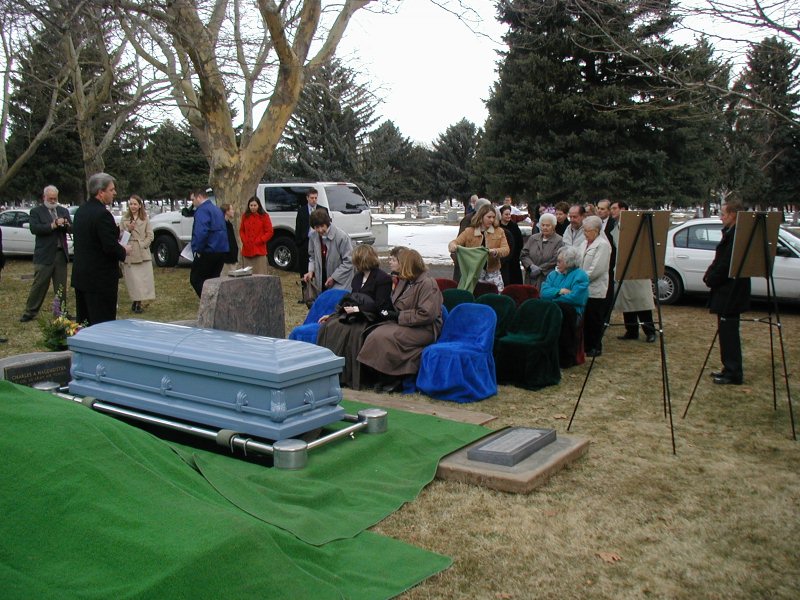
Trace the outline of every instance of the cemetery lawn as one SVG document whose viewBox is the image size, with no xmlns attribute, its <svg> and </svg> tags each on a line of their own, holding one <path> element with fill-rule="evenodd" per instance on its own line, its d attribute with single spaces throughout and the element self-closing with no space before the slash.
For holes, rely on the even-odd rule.
<svg viewBox="0 0 800 600">
<path fill-rule="evenodd" d="M 591 439 L 589 453 L 529 495 L 514 495 L 452 482 L 433 481 L 416 500 L 378 524 L 372 530 L 454 558 L 453 566 L 402 595 L 406 599 L 655 598 L 800 598 L 800 442 L 793 441 L 779 354 L 777 410 L 773 410 L 769 328 L 765 324 L 742 323 L 745 386 L 714 386 L 707 373 L 720 367 L 715 346 L 686 419 L 681 417 L 715 331 L 715 321 L 698 299 L 678 307 L 662 307 L 677 453 L 672 453 L 668 422 L 663 413 L 659 344 L 617 341 L 621 327 L 607 330 L 603 355 L 596 360 L 570 434 Z M 513 425 L 556 429 L 562 436 L 588 370 L 588 364 L 564 371 L 561 385 L 534 392 L 503 386 L 494 398 L 461 407 L 495 415 L 492 429 Z M 41 336 L 37 322 L 19 323 L 33 272 L 31 259 L 8 258 L 0 280 L 0 335 L 10 340 L 0 346 L 0 357 L 40 350 Z M 155 269 L 157 300 L 140 315 L 132 315 L 124 284 L 120 284 L 119 318 L 143 318 L 162 322 L 195 318 L 199 301 L 188 284 L 188 268 Z M 796 422 L 800 434 L 800 390 L 796 378 L 800 355 L 800 306 L 783 306 L 781 316 Z M 275 271 L 283 283 L 287 333 L 305 318 L 297 275 Z M 748 317 L 765 316 L 766 305 L 758 303 Z M 417 395 L 417 402 L 436 406 L 446 404 Z M 74 307 L 74 295 L 70 289 L 69 308 Z"/>
</svg>

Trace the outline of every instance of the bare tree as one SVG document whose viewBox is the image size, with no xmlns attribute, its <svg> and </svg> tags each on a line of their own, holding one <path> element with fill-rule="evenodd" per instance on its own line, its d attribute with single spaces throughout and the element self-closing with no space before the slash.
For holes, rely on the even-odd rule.
<svg viewBox="0 0 800 600">
<path fill-rule="evenodd" d="M 210 167 L 210 182 L 221 201 L 242 203 L 253 191 L 264 174 L 309 75 L 332 56 L 354 13 L 369 4 L 370 0 L 347 0 L 335 2 L 316 0 L 182 0 L 160 1 L 108 0 L 114 7 L 128 39 L 139 55 L 169 80 L 172 98 L 189 124 L 205 155 Z M 240 118 L 242 127 L 237 128 L 235 121 Z"/>
<path fill-rule="evenodd" d="M 2 68 L 2 109 L 0 113 L 0 190 L 4 189 L 11 180 L 32 156 L 43 142 L 59 127 L 63 127 L 66 123 L 57 121 L 56 116 L 67 100 L 64 94 L 64 88 L 68 80 L 68 73 L 63 67 L 53 71 L 47 79 L 38 82 L 41 87 L 41 94 L 48 100 L 46 117 L 39 127 L 29 138 L 25 147 L 10 164 L 6 144 L 9 133 L 11 101 L 14 90 L 12 82 L 19 79 L 18 69 L 21 57 L 29 53 L 37 35 L 36 21 L 15 2 L 2 1 L 0 5 L 0 64 Z"/>
</svg>

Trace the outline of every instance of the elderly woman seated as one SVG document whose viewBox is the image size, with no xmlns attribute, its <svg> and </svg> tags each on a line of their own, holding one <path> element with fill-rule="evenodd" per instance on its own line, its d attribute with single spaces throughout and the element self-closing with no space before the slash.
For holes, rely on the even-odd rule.
<svg viewBox="0 0 800 600">
<path fill-rule="evenodd" d="M 379 391 L 394 392 L 402 390 L 402 377 L 417 374 L 423 349 L 437 339 L 442 329 L 442 295 L 434 278 L 429 274 L 421 256 L 415 249 L 405 249 L 399 256 L 399 280 L 392 294 L 392 308 L 383 315 L 387 320 L 369 331 L 357 358 L 359 362 L 375 371 L 379 377 L 375 388 Z"/>
<path fill-rule="evenodd" d="M 579 247 L 569 246 L 564 246 L 558 251 L 556 269 L 549 274 L 542 285 L 540 292 L 540 298 L 552 300 L 559 304 L 563 314 L 560 342 L 560 360 L 562 368 L 574 365 L 582 326 L 581 319 L 588 299 L 589 277 L 580 267 L 583 259 L 583 255 Z"/>
<path fill-rule="evenodd" d="M 317 339 L 317 344 L 328 348 L 337 355 L 345 358 L 345 366 L 340 376 L 341 385 L 358 389 L 360 385 L 360 371 L 357 356 L 361 348 L 362 334 L 369 325 L 378 321 L 381 311 L 387 311 L 392 309 L 391 299 L 392 277 L 380 269 L 379 257 L 371 245 L 362 244 L 356 247 L 352 255 L 352 264 L 356 273 L 353 279 L 350 293 L 341 300 L 334 314 L 323 316 Z"/>
</svg>

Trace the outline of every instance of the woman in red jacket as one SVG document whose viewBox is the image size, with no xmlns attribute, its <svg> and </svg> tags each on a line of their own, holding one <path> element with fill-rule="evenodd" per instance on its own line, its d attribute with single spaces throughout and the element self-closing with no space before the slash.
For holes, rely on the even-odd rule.
<svg viewBox="0 0 800 600">
<path fill-rule="evenodd" d="M 247 208 L 241 220 L 239 231 L 242 244 L 242 262 L 244 267 L 251 266 L 253 274 L 267 274 L 267 242 L 273 237 L 273 228 L 270 217 L 263 208 L 258 197 L 254 196 L 248 200 Z"/>
</svg>

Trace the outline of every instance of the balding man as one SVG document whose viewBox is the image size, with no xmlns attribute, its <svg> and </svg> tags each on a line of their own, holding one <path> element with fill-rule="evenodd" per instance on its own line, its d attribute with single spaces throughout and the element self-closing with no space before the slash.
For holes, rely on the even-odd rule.
<svg viewBox="0 0 800 600">
<path fill-rule="evenodd" d="M 583 222 L 585 211 L 584 207 L 576 204 L 570 207 L 568 213 L 569 226 L 567 227 L 562 235 L 563 242 L 565 246 L 580 246 L 585 241 L 585 237 L 583 227 Z"/>
</svg>

